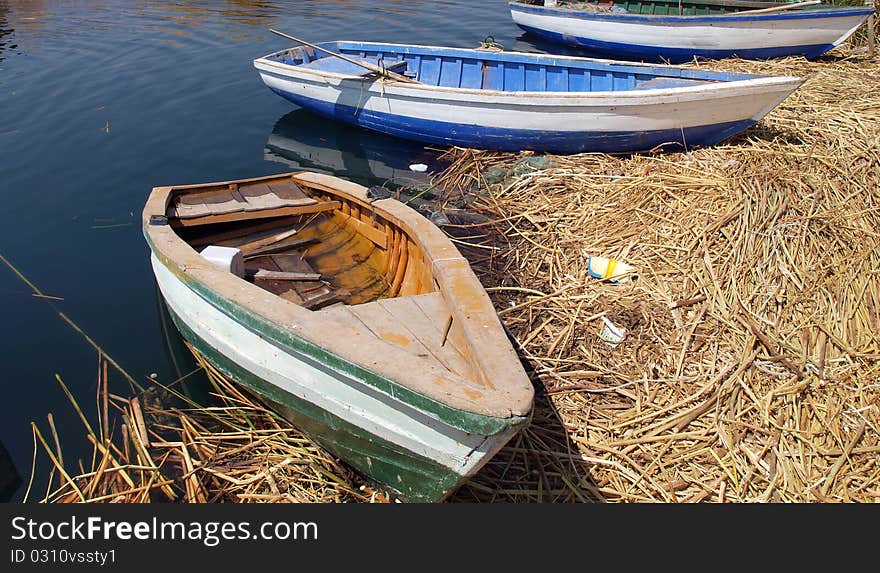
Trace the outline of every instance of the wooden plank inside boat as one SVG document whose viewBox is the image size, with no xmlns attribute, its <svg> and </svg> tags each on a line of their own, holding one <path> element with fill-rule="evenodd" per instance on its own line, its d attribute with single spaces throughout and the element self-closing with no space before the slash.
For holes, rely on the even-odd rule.
<svg viewBox="0 0 880 573">
<path fill-rule="evenodd" d="M 344 222 L 343 224 L 350 227 L 356 232 L 361 234 L 370 240 L 382 249 L 385 249 L 387 245 L 387 236 L 384 231 L 375 227 L 367 222 L 349 216 Z"/>
<path fill-rule="evenodd" d="M 248 223 L 243 226 L 239 224 L 235 228 L 202 234 L 195 238 L 191 238 L 187 241 L 194 249 L 199 250 L 203 247 L 210 245 L 227 246 L 237 246 L 242 243 L 271 235 L 277 233 L 279 228 L 290 228 L 296 221 L 296 217 L 287 217 L 259 223 Z"/>
<path fill-rule="evenodd" d="M 269 254 L 250 258 L 245 261 L 246 276 L 252 276 L 255 285 L 310 309 L 316 309 L 343 299 L 347 291 L 333 288 L 320 279 L 321 275 L 314 270 L 298 251 Z M 291 296 L 291 291 L 297 295 Z"/>
<path fill-rule="evenodd" d="M 445 309 L 445 304 L 440 293 L 435 292 L 416 296 L 377 300 L 373 302 L 355 305 L 337 305 L 323 309 L 322 313 L 370 335 L 400 347 L 417 356 L 435 361 L 444 368 L 465 378 L 473 378 L 470 364 L 464 356 L 450 344 L 443 344 L 443 329 L 449 313 Z M 440 311 L 433 315 L 426 314 L 424 308 Z M 426 299 L 421 307 L 414 299 Z"/>
<path fill-rule="evenodd" d="M 272 217 L 289 216 L 319 213 L 338 209 L 342 204 L 338 201 L 325 201 L 307 205 L 287 207 L 246 212 L 242 211 L 225 214 L 212 214 L 194 215 L 189 218 L 177 218 L 170 221 L 172 227 L 182 227 L 213 224 L 237 221 Z"/>
<path fill-rule="evenodd" d="M 254 278 L 257 279 L 283 280 L 294 281 L 316 281 L 321 280 L 322 276 L 317 273 L 273 271 L 264 269 L 260 269 L 255 273 Z"/>
<path fill-rule="evenodd" d="M 171 214 L 180 219 L 226 214 L 244 210 L 244 205 L 233 197 L 229 189 L 181 195 L 175 199 Z"/>
<path fill-rule="evenodd" d="M 167 212 L 173 226 L 177 227 L 220 223 L 288 215 L 298 215 L 322 212 L 340 208 L 342 203 L 338 201 L 320 201 L 306 194 L 301 187 L 291 180 L 267 182 L 258 181 L 247 184 L 239 185 L 234 183 L 224 187 L 179 194 L 174 196 Z"/>
</svg>

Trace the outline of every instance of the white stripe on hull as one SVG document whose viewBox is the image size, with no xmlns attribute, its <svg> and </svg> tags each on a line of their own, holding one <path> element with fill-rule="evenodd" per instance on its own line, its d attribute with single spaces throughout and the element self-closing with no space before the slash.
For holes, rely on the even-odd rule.
<svg viewBox="0 0 880 573">
<path fill-rule="evenodd" d="M 237 322 L 202 298 L 174 275 L 153 255 L 151 261 L 160 290 L 166 302 L 176 315 L 211 347 L 256 376 L 368 432 L 442 465 L 463 476 L 471 475 L 510 439 L 515 430 L 488 438 L 463 432 L 408 406 L 381 392 L 356 381 L 342 380 L 292 355 Z"/>
<path fill-rule="evenodd" d="M 338 78 L 320 76 L 256 62 L 263 80 L 269 87 L 314 100 L 404 117 L 500 129 L 511 128 L 571 133 L 582 132 L 636 132 L 695 127 L 747 120 L 758 121 L 801 83 L 798 78 L 768 78 L 716 83 L 698 87 L 618 92 L 584 92 L 580 94 L 475 93 L 471 91 L 438 88 L 430 90 L 383 85 L 379 81 L 343 82 Z"/>
<path fill-rule="evenodd" d="M 512 10 L 511 14 L 515 23 L 530 27 L 570 36 L 617 44 L 702 50 L 721 50 L 754 49 L 792 46 L 837 45 L 858 28 L 865 17 L 861 15 L 803 19 L 744 20 L 727 20 L 719 18 L 711 22 L 688 22 L 686 17 L 679 22 L 667 17 L 652 23 L 643 20 L 609 19 L 590 19 L 530 13 Z"/>
</svg>

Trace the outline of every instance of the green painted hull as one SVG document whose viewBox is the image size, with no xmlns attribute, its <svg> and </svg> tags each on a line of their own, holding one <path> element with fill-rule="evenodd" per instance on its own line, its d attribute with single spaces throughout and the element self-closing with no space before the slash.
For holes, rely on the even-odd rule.
<svg viewBox="0 0 880 573">
<path fill-rule="evenodd" d="M 201 282 L 194 279 L 175 263 L 157 251 L 149 236 L 144 234 L 155 257 L 186 286 L 207 302 L 244 327 L 260 333 L 266 338 L 275 341 L 289 352 L 301 356 L 306 356 L 332 370 L 344 373 L 386 394 L 394 396 L 400 401 L 435 417 L 454 427 L 469 433 L 489 435 L 505 432 L 512 424 L 518 426 L 526 420 L 521 418 L 514 419 L 493 417 L 457 409 L 411 390 L 389 379 L 376 374 L 300 337 L 292 335 L 279 326 L 246 308 L 231 302 Z M 179 328 L 182 321 L 174 319 Z"/>
<path fill-rule="evenodd" d="M 210 346 L 169 309 L 172 317 L 181 333 L 209 363 L 234 380 L 266 399 L 283 416 L 317 443 L 343 460 L 360 473 L 381 484 L 406 502 L 433 502 L 442 500 L 467 478 L 440 464 L 387 441 L 275 386 L 243 368 Z"/>
</svg>

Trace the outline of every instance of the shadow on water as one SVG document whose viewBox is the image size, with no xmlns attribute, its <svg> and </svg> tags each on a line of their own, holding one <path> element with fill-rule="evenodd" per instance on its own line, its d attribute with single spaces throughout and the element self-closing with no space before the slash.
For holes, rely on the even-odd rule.
<svg viewBox="0 0 880 573">
<path fill-rule="evenodd" d="M 12 460 L 11 456 L 3 443 L 0 441 L 0 503 L 5 503 L 9 502 L 22 485 L 22 480 L 20 475 Z"/>
<path fill-rule="evenodd" d="M 402 139 L 323 118 L 303 109 L 295 109 L 282 117 L 276 122 L 265 146 L 264 155 L 265 160 L 281 163 L 295 169 L 307 169 L 341 177 L 367 186 L 382 185 L 390 188 L 399 187 L 414 187 L 430 183 L 430 173 L 442 170 L 443 164 L 438 158 L 442 151 L 430 149 L 419 143 Z M 428 169 L 422 173 L 409 169 L 412 164 L 424 164 Z"/>
</svg>

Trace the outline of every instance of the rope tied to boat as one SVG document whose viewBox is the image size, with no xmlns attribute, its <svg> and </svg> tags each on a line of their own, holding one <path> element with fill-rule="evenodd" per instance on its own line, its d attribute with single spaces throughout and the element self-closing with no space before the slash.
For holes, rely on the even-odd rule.
<svg viewBox="0 0 880 573">
<path fill-rule="evenodd" d="M 386 94 L 385 93 L 385 83 L 388 78 L 387 71 L 384 60 L 384 57 L 380 57 L 377 62 L 378 66 L 381 70 L 380 81 L 380 93 L 383 98 Z"/>
<path fill-rule="evenodd" d="M 494 37 L 490 35 L 487 35 L 484 40 L 480 43 L 480 47 L 475 49 L 480 50 L 498 52 L 503 51 L 504 49 L 503 45 L 495 41 Z"/>
</svg>

